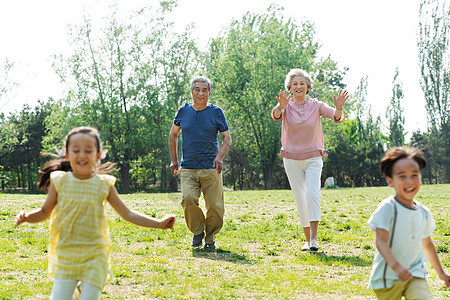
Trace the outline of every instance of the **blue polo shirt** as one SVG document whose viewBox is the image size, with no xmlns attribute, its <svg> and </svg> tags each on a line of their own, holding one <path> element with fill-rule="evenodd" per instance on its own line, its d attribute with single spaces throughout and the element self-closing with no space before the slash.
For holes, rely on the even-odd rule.
<svg viewBox="0 0 450 300">
<path fill-rule="evenodd" d="M 174 120 L 174 125 L 181 127 L 182 133 L 182 154 L 181 167 L 189 169 L 208 169 L 213 168 L 213 162 L 219 150 L 217 136 L 219 132 L 223 132 L 229 130 L 225 116 L 221 108 L 209 103 L 205 109 L 197 111 L 192 107 L 192 103 L 184 103 L 179 109 Z"/>
</svg>

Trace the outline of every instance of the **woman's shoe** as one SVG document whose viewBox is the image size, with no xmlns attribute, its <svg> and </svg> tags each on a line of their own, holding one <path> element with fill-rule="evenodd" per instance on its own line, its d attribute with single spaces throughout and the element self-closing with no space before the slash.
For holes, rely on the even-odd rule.
<svg viewBox="0 0 450 300">
<path fill-rule="evenodd" d="M 315 252 L 319 250 L 319 245 L 314 243 L 313 242 L 310 246 L 309 250 L 310 248 L 310 250 Z"/>
<path fill-rule="evenodd" d="M 301 249 L 303 251 L 309 251 L 310 249 L 309 243 L 307 242 L 305 242 L 305 243 Z"/>
</svg>

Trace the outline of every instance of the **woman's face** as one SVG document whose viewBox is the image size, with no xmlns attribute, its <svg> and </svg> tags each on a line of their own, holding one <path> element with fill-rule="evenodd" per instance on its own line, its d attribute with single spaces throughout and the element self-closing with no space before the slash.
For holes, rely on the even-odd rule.
<svg viewBox="0 0 450 300">
<path fill-rule="evenodd" d="M 308 87 L 306 78 L 303 76 L 300 75 L 292 77 L 291 86 L 289 91 L 294 97 L 295 98 L 304 98 L 307 94 L 309 90 Z"/>
</svg>

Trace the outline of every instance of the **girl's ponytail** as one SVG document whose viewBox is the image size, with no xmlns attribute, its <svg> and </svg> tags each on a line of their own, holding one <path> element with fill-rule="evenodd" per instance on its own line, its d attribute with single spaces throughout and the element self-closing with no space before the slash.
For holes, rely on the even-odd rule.
<svg viewBox="0 0 450 300">
<path fill-rule="evenodd" d="M 47 192 L 50 184 L 50 174 L 51 172 L 60 170 L 61 171 L 72 171 L 69 161 L 62 159 L 54 159 L 44 164 L 44 166 L 39 170 L 38 177 L 37 188 L 46 192 Z"/>
</svg>

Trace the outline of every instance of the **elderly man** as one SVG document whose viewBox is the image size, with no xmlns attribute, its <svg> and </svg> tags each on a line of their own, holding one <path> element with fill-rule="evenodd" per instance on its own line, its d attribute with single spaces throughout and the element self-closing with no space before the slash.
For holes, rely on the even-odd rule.
<svg viewBox="0 0 450 300">
<path fill-rule="evenodd" d="M 204 249 L 215 249 L 215 236 L 223 226 L 224 203 L 222 173 L 223 159 L 231 144 L 231 138 L 224 114 L 220 107 L 208 103 L 212 87 L 212 81 L 206 77 L 200 76 L 193 79 L 191 83 L 191 91 L 193 102 L 182 105 L 176 115 L 169 136 L 169 145 L 171 157 L 171 171 L 174 176 L 180 174 L 182 195 L 182 206 L 184 210 L 186 223 L 190 231 L 194 234 L 192 242 L 192 247 L 202 247 L 203 237 L 205 241 Z M 182 151 L 181 170 L 179 167 L 177 153 L 179 131 L 182 131 Z M 205 201 L 206 217 L 199 205 L 199 198 L 202 191 Z M 217 137 L 220 131 L 223 141 L 219 149 Z"/>
</svg>

